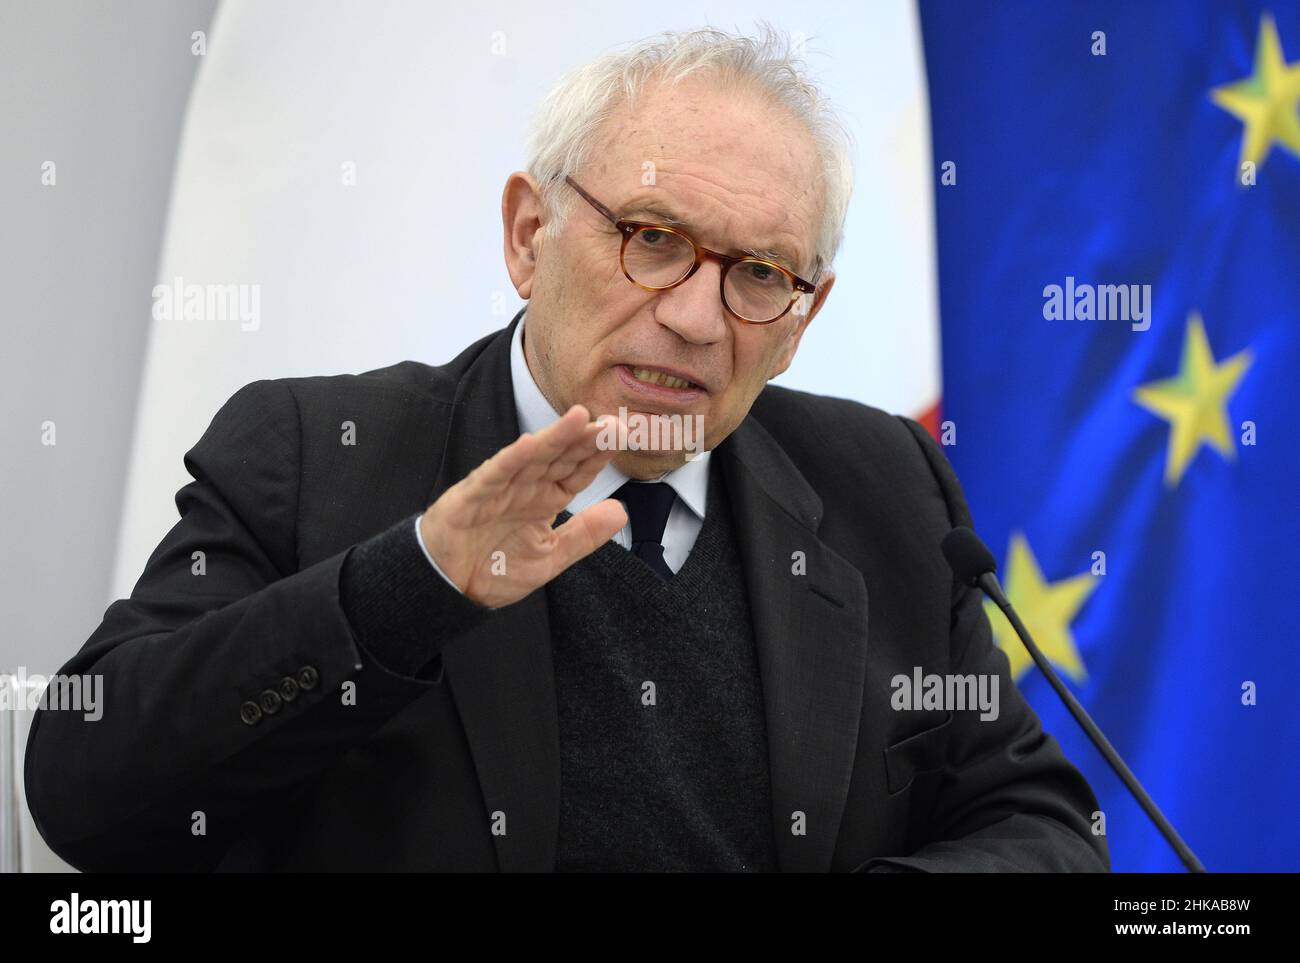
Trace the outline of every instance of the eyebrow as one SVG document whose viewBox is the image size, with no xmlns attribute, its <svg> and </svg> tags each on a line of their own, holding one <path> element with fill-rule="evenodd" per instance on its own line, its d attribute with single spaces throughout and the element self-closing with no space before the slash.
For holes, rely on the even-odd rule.
<svg viewBox="0 0 1300 963">
<path fill-rule="evenodd" d="M 678 227 L 693 235 L 697 233 L 695 226 L 689 222 L 678 217 L 665 207 L 652 202 L 633 204 L 625 208 L 622 216 L 629 219 L 637 219 L 636 215 L 647 215 L 668 226 Z M 798 275 L 797 260 L 784 252 L 764 249 L 744 248 L 735 248 L 743 254 L 780 263 Z"/>
</svg>

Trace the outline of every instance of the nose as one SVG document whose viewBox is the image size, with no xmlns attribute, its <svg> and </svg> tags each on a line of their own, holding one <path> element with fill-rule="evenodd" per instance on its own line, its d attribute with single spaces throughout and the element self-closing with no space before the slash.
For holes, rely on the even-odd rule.
<svg viewBox="0 0 1300 963">
<path fill-rule="evenodd" d="M 653 315 L 659 323 L 672 330 L 684 340 L 693 344 L 706 345 L 721 341 L 727 336 L 728 319 L 720 297 L 721 267 L 716 261 L 706 260 L 690 278 L 673 288 L 658 293 Z"/>
</svg>

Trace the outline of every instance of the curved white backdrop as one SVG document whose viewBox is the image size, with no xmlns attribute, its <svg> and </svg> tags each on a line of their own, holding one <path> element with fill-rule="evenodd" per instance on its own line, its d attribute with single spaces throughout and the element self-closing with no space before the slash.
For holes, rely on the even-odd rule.
<svg viewBox="0 0 1300 963">
<path fill-rule="evenodd" d="M 189 107 L 175 179 L 158 282 L 258 285 L 259 322 L 153 320 L 135 431 L 112 598 L 128 596 L 152 549 L 178 518 L 172 497 L 190 479 L 181 462 L 222 403 L 239 387 L 255 379 L 368 370 L 408 358 L 439 364 L 477 338 L 504 325 L 520 305 L 504 269 L 499 204 L 506 176 L 524 165 L 523 136 L 532 109 L 561 72 L 598 54 L 656 31 L 712 24 L 743 31 L 760 18 L 807 38 L 807 60 L 858 138 L 857 179 L 833 294 L 780 383 L 916 415 L 936 404 L 940 391 L 929 122 L 919 30 L 910 0 L 865 4 L 850 12 L 836 3 L 791 5 L 764 0 L 704 6 L 672 0 L 645 7 L 488 4 L 454 10 L 441 4 L 225 0 L 216 17 Z M 343 184 L 343 164 L 355 164 L 355 186 Z"/>
</svg>

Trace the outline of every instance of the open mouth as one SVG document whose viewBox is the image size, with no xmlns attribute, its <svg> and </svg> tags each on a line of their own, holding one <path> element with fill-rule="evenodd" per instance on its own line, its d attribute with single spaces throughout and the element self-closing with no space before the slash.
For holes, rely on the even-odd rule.
<svg viewBox="0 0 1300 963">
<path fill-rule="evenodd" d="M 654 368 L 623 366 L 638 382 L 679 390 L 702 390 L 700 385 L 685 379 Z"/>
</svg>

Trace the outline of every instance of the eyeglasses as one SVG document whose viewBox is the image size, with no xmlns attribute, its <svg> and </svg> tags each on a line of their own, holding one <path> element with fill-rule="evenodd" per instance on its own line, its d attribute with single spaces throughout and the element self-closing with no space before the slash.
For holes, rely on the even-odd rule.
<svg viewBox="0 0 1300 963">
<path fill-rule="evenodd" d="M 688 280 L 708 258 L 721 264 L 720 293 L 725 310 L 740 321 L 751 324 L 770 324 L 784 316 L 802 294 L 815 294 L 819 268 L 813 282 L 805 281 L 776 262 L 753 256 L 732 257 L 700 246 L 685 233 L 673 227 L 618 218 L 612 211 L 589 194 L 567 175 L 565 181 L 621 232 L 620 266 L 628 280 L 645 290 L 660 291 L 672 288 Z"/>
</svg>

